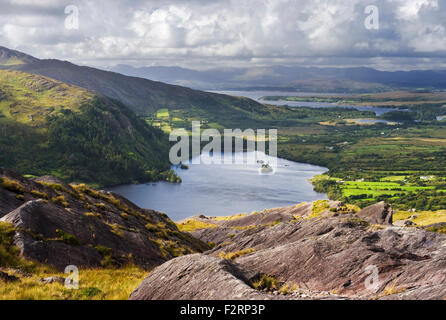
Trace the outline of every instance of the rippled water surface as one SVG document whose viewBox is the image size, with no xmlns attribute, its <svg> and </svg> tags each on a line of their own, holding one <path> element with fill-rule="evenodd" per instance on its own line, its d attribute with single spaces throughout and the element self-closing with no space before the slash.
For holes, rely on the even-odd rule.
<svg viewBox="0 0 446 320">
<path fill-rule="evenodd" d="M 277 158 L 277 167 L 274 174 L 263 174 L 259 172 L 260 165 L 256 163 L 252 164 L 189 164 L 190 170 L 174 169 L 181 177 L 183 181 L 180 185 L 164 182 L 135 185 L 124 185 L 110 189 L 126 197 L 141 207 L 153 209 L 166 213 L 175 221 L 197 214 L 202 214 L 210 216 L 221 216 L 247 212 L 260 211 L 264 209 L 291 205 L 306 201 L 311 201 L 319 199 L 326 199 L 325 194 L 321 194 L 314 191 L 309 179 L 318 174 L 325 172 L 326 168 L 307 164 L 303 164 Z M 243 153 L 234 155 L 241 158 Z M 264 158 L 271 163 L 271 158 Z"/>
</svg>

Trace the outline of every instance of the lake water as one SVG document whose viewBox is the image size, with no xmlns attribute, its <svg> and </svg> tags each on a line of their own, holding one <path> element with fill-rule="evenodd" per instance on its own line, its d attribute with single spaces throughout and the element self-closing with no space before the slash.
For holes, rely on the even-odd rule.
<svg viewBox="0 0 446 320">
<path fill-rule="evenodd" d="M 266 96 L 295 96 L 299 97 L 316 96 L 326 95 L 344 97 L 348 97 L 350 94 L 337 94 L 315 93 L 296 92 L 274 91 L 210 91 L 212 92 L 236 96 L 240 96 L 250 98 L 259 102 L 259 103 L 283 106 L 286 105 L 293 107 L 301 107 L 320 108 L 333 107 L 348 108 L 355 109 L 361 111 L 370 111 L 374 112 L 378 116 L 388 112 L 397 110 L 398 109 L 390 108 L 382 108 L 365 106 L 349 105 L 342 105 L 334 103 L 320 102 L 308 102 L 288 101 L 280 100 L 276 101 L 264 100 L 259 99 Z M 409 111 L 405 109 L 403 110 L 398 110 L 399 111 Z"/>
<path fill-rule="evenodd" d="M 326 195 L 314 191 L 309 179 L 328 170 L 327 168 L 306 164 L 298 163 L 278 158 L 277 167 L 274 174 L 260 174 L 259 169 L 259 164 L 194 164 L 186 163 L 191 167 L 187 170 L 173 168 L 181 177 L 183 181 L 180 185 L 164 182 L 118 186 L 109 190 L 122 195 L 141 207 L 148 208 L 167 213 L 172 220 L 177 221 L 198 214 L 203 214 L 209 216 L 225 216 L 240 213 L 249 213 L 266 209 L 293 205 L 301 202 L 322 199 L 326 199 Z M 244 153 L 233 155 L 239 159 Z M 271 158 L 265 156 L 265 160 L 271 163 Z"/>
</svg>

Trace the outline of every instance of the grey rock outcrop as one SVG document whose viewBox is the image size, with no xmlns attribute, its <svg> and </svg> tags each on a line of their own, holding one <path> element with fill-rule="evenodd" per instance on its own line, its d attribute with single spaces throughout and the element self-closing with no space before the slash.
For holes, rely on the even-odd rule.
<svg viewBox="0 0 446 320">
<path fill-rule="evenodd" d="M 195 236 L 206 241 L 214 241 L 216 246 L 205 254 L 195 256 L 194 264 L 206 263 L 207 256 L 222 257 L 232 257 L 230 263 L 236 267 L 239 272 L 237 277 L 250 284 L 261 275 L 266 275 L 289 287 L 303 288 L 311 293 L 327 292 L 336 294 L 328 295 L 326 299 L 335 299 L 341 296 L 350 299 L 442 299 L 446 297 L 446 235 L 414 227 L 397 227 L 390 225 L 392 221 L 392 210 L 390 206 L 381 203 L 365 209 L 358 214 L 325 214 L 314 218 L 308 215 L 308 208 L 302 209 L 304 218 L 297 219 L 293 207 L 274 209 L 267 213 L 276 217 L 281 214 L 280 222 L 267 225 L 257 217 L 250 217 L 247 224 L 258 223 L 248 228 L 239 230 L 228 238 L 228 230 L 235 231 L 228 226 L 235 223 L 242 227 L 247 217 L 222 222 L 216 227 L 192 232 Z M 174 294 L 174 290 L 164 291 L 161 296 L 151 292 L 152 284 L 156 282 L 156 288 L 174 286 L 174 280 L 165 273 L 163 279 L 160 273 L 155 273 L 146 279 L 132 298 L 147 299 L 170 299 L 171 297 L 185 299 L 195 299 L 196 294 L 188 294 L 189 287 L 195 292 L 203 278 L 197 275 L 196 268 L 189 268 L 179 258 L 168 262 L 168 269 L 163 265 L 154 270 L 174 271 L 177 267 L 182 270 L 181 279 L 188 279 L 181 291 L 181 296 Z M 286 298 L 300 299 L 304 297 L 314 299 L 319 295 L 287 295 Z M 224 294 L 217 297 L 224 299 L 234 298 L 231 292 L 226 292 L 227 287 Z M 209 278 L 212 284 L 214 278 Z M 216 287 L 221 285 L 217 282 Z"/>
<path fill-rule="evenodd" d="M 129 263 L 133 263 L 146 269 L 150 269 L 166 261 L 179 255 L 203 251 L 208 248 L 205 244 L 189 235 L 179 231 L 175 224 L 164 214 L 151 210 L 142 209 L 121 196 L 110 192 L 94 190 L 85 186 L 77 186 L 68 185 L 52 177 L 44 177 L 34 180 L 27 179 L 10 171 L 0 168 L 0 177 L 3 181 L 0 185 L 0 199 L 6 199 L 5 203 L 0 201 L 0 221 L 10 223 L 15 228 L 14 243 L 24 258 L 50 265 L 60 270 L 69 265 L 75 265 L 79 267 L 100 267 L 106 265 L 120 266 Z M 10 211 L 11 204 L 16 205 L 16 200 L 21 204 Z"/>
<path fill-rule="evenodd" d="M 388 204 L 384 202 L 379 202 L 360 211 L 357 216 L 366 220 L 373 224 L 390 225 L 392 224 L 393 211 L 392 207 Z"/>
<path fill-rule="evenodd" d="M 46 277 L 48 278 L 43 278 L 38 280 L 44 284 L 50 284 L 55 283 L 64 284 L 65 282 L 65 278 L 59 277 Z"/>
<path fill-rule="evenodd" d="M 409 220 L 398 220 L 393 223 L 394 226 L 401 227 L 414 226 L 416 225 L 413 221 Z"/>
<path fill-rule="evenodd" d="M 217 300 L 228 299 L 232 300 L 241 299 L 271 299 L 270 295 L 256 290 L 249 286 L 243 272 L 234 265 L 228 261 L 214 257 L 200 254 L 195 254 L 174 259 L 154 269 L 150 274 L 130 296 L 130 300 L 182 300 L 186 299 L 201 300 Z"/>
</svg>

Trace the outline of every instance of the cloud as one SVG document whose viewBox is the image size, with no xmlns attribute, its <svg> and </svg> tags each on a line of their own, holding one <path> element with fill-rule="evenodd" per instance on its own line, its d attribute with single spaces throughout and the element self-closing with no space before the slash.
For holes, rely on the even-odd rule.
<svg viewBox="0 0 446 320">
<path fill-rule="evenodd" d="M 218 63 L 230 66 L 251 63 L 271 64 L 279 61 L 284 64 L 293 64 L 300 61 L 345 61 L 352 58 L 365 65 L 380 58 L 410 58 L 431 62 L 446 55 L 446 9 L 441 1 L 433 0 L 226 0 L 207 1 L 203 0 L 127 1 L 110 0 L 106 2 L 86 0 L 73 0 L 69 3 L 79 7 L 79 30 L 68 30 L 63 26 L 67 16 L 60 1 L 52 0 L 35 1 L 27 0 L 0 0 L 0 44 L 31 53 L 39 57 L 64 59 L 93 64 L 103 64 L 126 61 L 142 65 L 155 64 L 184 65 L 202 67 Z M 367 30 L 364 25 L 365 15 L 364 10 L 367 5 L 376 5 L 379 9 L 380 25 L 378 30 Z"/>
</svg>

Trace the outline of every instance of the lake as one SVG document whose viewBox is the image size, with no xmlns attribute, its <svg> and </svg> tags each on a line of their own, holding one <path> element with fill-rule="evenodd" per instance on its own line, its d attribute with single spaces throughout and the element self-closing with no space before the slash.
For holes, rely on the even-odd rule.
<svg viewBox="0 0 446 320">
<path fill-rule="evenodd" d="M 261 174 L 259 170 L 260 164 L 189 164 L 189 170 L 173 168 L 181 177 L 183 181 L 181 184 L 175 184 L 163 182 L 134 185 L 125 185 L 112 188 L 109 190 L 124 196 L 142 208 L 148 208 L 167 213 L 172 220 L 177 221 L 198 214 L 203 214 L 209 216 L 225 216 L 240 213 L 249 213 L 266 209 L 293 205 L 301 202 L 322 199 L 326 199 L 326 195 L 314 191 L 312 185 L 308 180 L 314 176 L 326 172 L 327 168 L 306 164 L 298 163 L 278 158 L 277 167 L 274 174 Z M 232 155 L 240 158 L 244 153 Z"/>
<path fill-rule="evenodd" d="M 280 100 L 276 101 L 264 100 L 259 99 L 266 96 L 291 96 L 304 97 L 311 96 L 330 95 L 325 93 L 314 93 L 296 92 L 274 91 L 211 91 L 211 92 L 230 95 L 246 97 L 258 101 L 259 103 L 268 104 L 282 106 L 287 105 L 293 107 L 300 107 L 321 108 L 334 107 L 355 109 L 361 111 L 370 111 L 375 112 L 376 116 L 379 116 L 385 113 L 396 110 L 401 111 L 409 111 L 405 109 L 401 110 L 390 108 L 382 108 L 366 106 L 348 105 L 342 105 L 334 103 L 320 102 L 308 102 L 288 101 Z M 350 94 L 331 94 L 331 96 L 348 97 Z"/>
</svg>

